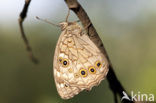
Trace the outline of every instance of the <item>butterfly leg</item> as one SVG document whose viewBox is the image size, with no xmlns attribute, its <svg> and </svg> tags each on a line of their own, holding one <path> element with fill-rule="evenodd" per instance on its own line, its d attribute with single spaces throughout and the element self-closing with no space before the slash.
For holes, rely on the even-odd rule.
<svg viewBox="0 0 156 103">
<path fill-rule="evenodd" d="M 93 24 L 91 22 L 83 28 L 81 34 L 82 35 L 86 33 L 88 34 L 89 32 L 89 27 Z"/>
<path fill-rule="evenodd" d="M 68 20 L 70 13 L 70 9 L 68 9 L 68 14 L 67 12 L 66 20 L 64 21 L 68 22 Z"/>
<path fill-rule="evenodd" d="M 87 29 L 92 25 L 91 22 L 89 24 L 85 26 L 83 30 Z"/>
</svg>

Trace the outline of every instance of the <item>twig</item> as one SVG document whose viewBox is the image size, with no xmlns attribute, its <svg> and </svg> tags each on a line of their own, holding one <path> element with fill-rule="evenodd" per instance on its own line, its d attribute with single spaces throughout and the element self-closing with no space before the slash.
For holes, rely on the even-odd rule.
<svg viewBox="0 0 156 103">
<path fill-rule="evenodd" d="M 107 58 L 110 65 L 109 66 L 109 72 L 107 76 L 107 79 L 109 83 L 110 88 L 114 94 L 115 102 L 117 103 L 117 95 L 118 93 L 121 99 L 123 95 L 122 92 L 124 91 L 126 92 L 124 88 L 121 84 L 117 78 L 112 66 L 111 62 L 110 61 L 106 51 L 98 34 L 95 29 L 87 14 L 83 8 L 82 7 L 77 0 L 65 0 L 66 3 L 69 9 L 71 9 L 78 17 L 82 23 L 82 24 L 85 28 L 90 22 L 92 25 L 91 24 L 88 28 L 89 34 L 88 34 L 90 38 L 95 44 L 97 46 L 100 48 L 101 52 L 103 52 L 103 53 Z M 134 103 L 131 101 L 125 101 L 125 103 Z"/>
<path fill-rule="evenodd" d="M 117 97 L 117 93 L 116 92 L 112 93 L 114 94 L 114 102 L 117 103 L 118 103 Z"/>
<path fill-rule="evenodd" d="M 30 58 L 36 65 L 38 62 L 38 61 L 34 56 L 32 52 L 32 50 L 29 44 L 29 42 L 25 34 L 23 26 L 23 22 L 26 16 L 27 16 L 27 12 L 29 5 L 31 1 L 32 0 L 25 0 L 25 3 L 22 11 L 19 16 L 18 22 L 19 22 L 20 31 L 26 47 L 26 49 L 28 52 Z"/>
</svg>

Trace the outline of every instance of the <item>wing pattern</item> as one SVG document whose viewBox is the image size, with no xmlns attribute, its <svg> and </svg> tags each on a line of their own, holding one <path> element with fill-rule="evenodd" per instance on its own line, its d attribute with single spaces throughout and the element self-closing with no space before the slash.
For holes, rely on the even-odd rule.
<svg viewBox="0 0 156 103">
<path fill-rule="evenodd" d="M 108 63 L 106 58 L 100 51 L 95 44 L 91 41 L 87 35 L 81 35 L 81 27 L 80 30 L 74 29 L 75 30 L 71 30 L 67 29 L 62 32 L 59 38 L 58 42 L 56 46 L 54 57 L 54 76 L 57 89 L 59 94 L 63 99 L 67 99 L 71 98 L 78 93 L 83 90 L 91 90 L 92 87 L 97 85 L 106 77 L 108 70 Z"/>
</svg>

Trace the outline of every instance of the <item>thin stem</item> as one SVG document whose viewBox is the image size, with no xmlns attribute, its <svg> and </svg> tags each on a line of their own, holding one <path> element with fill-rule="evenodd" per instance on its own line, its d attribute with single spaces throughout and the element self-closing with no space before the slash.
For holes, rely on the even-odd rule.
<svg viewBox="0 0 156 103">
<path fill-rule="evenodd" d="M 38 60 L 34 57 L 30 44 L 29 46 L 29 42 L 25 34 L 23 26 L 23 22 L 25 18 L 27 15 L 28 8 L 31 1 L 32 0 L 25 0 L 25 2 L 22 12 L 21 12 L 18 20 L 21 34 L 22 38 L 24 41 L 26 48 L 27 51 L 31 60 L 36 64 L 38 63 Z"/>
</svg>

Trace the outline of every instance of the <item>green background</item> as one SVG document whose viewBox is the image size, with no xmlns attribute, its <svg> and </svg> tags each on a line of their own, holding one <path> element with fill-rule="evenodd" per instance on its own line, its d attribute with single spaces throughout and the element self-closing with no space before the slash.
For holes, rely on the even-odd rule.
<svg viewBox="0 0 156 103">
<path fill-rule="evenodd" d="M 8 0 L 2 0 L 0 3 L 0 103 L 96 103 L 114 103 L 113 99 L 113 95 L 109 87 L 107 80 L 104 80 L 98 87 L 94 87 L 91 92 L 83 92 L 76 96 L 70 100 L 62 100 L 58 95 L 56 89 L 52 72 L 53 68 L 52 67 L 53 57 L 55 46 L 61 32 L 62 31 L 58 28 L 42 22 L 35 19 L 35 16 L 37 16 L 48 19 L 54 23 L 58 23 L 65 20 L 66 15 L 68 10 L 66 5 L 63 0 L 32 0 L 27 18 L 24 23 L 25 31 L 32 47 L 35 55 L 40 61 L 40 64 L 34 65 L 29 59 L 22 39 L 19 30 L 18 21 L 17 23 L 18 16 L 24 4 L 24 0 L 16 0 L 12 1 Z M 125 88 L 129 93 L 132 91 L 137 94 L 138 92 L 150 94 L 156 94 L 156 23 L 156 1 L 154 0 L 146 1 L 148 0 L 120 0 L 116 1 L 112 0 L 79 0 L 82 5 L 88 14 L 103 42 L 111 60 L 114 67 L 114 70 L 117 76 Z M 78 20 L 78 19 L 73 12 L 71 12 L 70 21 Z"/>
</svg>

